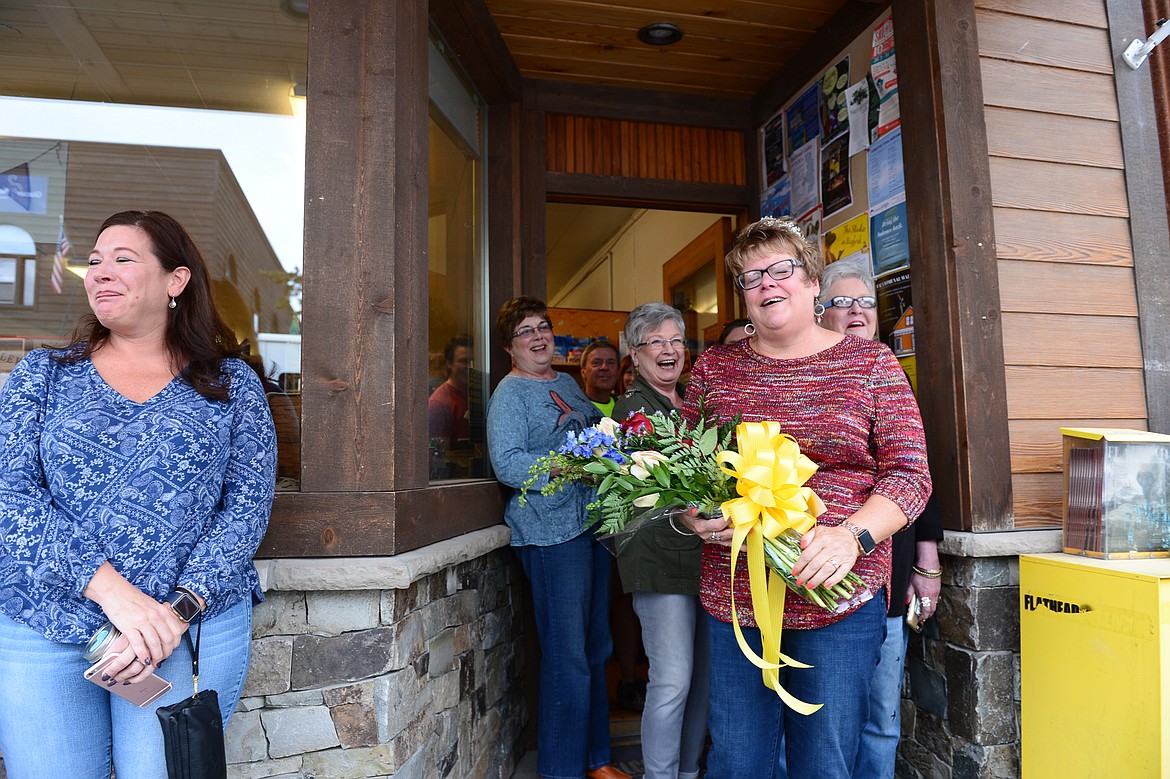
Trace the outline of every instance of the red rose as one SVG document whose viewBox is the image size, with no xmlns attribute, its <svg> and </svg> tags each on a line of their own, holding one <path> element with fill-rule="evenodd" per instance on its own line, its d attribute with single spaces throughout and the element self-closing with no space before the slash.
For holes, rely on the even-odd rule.
<svg viewBox="0 0 1170 779">
<path fill-rule="evenodd" d="M 626 420 L 621 423 L 622 432 L 627 435 L 645 435 L 653 433 L 653 426 L 649 418 L 644 414 L 640 412 L 633 412 Z"/>
</svg>

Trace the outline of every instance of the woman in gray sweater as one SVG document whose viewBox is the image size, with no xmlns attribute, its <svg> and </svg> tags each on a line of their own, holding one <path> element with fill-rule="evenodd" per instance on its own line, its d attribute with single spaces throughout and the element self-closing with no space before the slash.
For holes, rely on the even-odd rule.
<svg viewBox="0 0 1170 779">
<path fill-rule="evenodd" d="M 541 652 L 537 755 L 539 776 L 551 778 L 630 779 L 611 765 L 608 698 L 604 667 L 612 649 L 609 627 L 610 557 L 587 527 L 587 507 L 595 493 L 578 482 L 548 497 L 539 494 L 547 478 L 532 485 L 523 507 L 518 500 L 535 460 L 560 448 L 568 436 L 600 421 L 601 415 L 570 376 L 553 370 L 553 331 L 544 302 L 524 295 L 503 304 L 496 323 L 513 368 L 492 394 L 487 417 L 488 448 L 497 479 L 513 489 L 503 517 L 512 531 L 511 543 L 530 582 Z"/>
</svg>

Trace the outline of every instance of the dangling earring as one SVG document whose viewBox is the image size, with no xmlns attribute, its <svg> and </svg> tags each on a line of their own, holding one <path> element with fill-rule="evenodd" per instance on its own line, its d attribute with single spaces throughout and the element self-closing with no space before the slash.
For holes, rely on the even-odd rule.
<svg viewBox="0 0 1170 779">
<path fill-rule="evenodd" d="M 177 306 L 176 300 L 174 297 L 170 297 L 170 300 L 168 306 L 169 309 L 175 309 Z"/>
<path fill-rule="evenodd" d="M 814 307 L 814 315 L 819 322 L 824 315 L 826 311 L 826 307 L 822 304 L 817 302 Z"/>
<path fill-rule="evenodd" d="M 744 331 L 747 336 L 752 336 L 756 333 L 756 329 L 753 323 L 749 321 L 744 327 Z"/>
</svg>

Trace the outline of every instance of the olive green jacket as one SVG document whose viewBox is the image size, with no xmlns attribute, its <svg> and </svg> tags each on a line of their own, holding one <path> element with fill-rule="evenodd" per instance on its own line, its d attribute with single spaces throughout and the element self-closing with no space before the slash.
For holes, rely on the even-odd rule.
<svg viewBox="0 0 1170 779">
<path fill-rule="evenodd" d="M 617 562 L 624 592 L 631 593 L 637 591 L 695 595 L 699 593 L 701 541 L 676 519 L 675 525 L 687 535 L 681 535 L 665 521 L 637 531 L 618 555 Z M 669 399 L 659 393 L 638 375 L 629 391 L 617 399 L 612 416 L 618 422 L 624 421 L 630 413 L 642 410 L 648 415 L 658 411 L 668 415 L 676 410 Z"/>
</svg>

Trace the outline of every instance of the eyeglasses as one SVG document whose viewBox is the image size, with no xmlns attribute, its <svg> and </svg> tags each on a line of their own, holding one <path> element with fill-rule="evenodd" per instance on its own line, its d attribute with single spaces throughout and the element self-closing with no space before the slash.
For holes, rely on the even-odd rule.
<svg viewBox="0 0 1170 779">
<path fill-rule="evenodd" d="M 849 308 L 855 303 L 861 308 L 867 309 L 876 307 L 877 299 L 873 296 L 864 296 L 855 298 L 847 296 L 835 296 L 821 304 L 828 308 L 832 307 Z"/>
<path fill-rule="evenodd" d="M 760 286 L 765 272 L 774 280 L 779 281 L 789 278 L 793 274 L 795 267 L 805 265 L 802 261 L 795 259 L 785 259 L 772 264 L 763 270 L 752 270 L 743 272 L 736 276 L 736 283 L 743 290 L 753 289 Z"/>
<path fill-rule="evenodd" d="M 659 338 L 652 339 L 635 345 L 638 348 L 646 347 L 654 351 L 664 351 L 668 345 L 676 349 L 682 349 L 685 343 L 684 339 L 676 337 L 668 340 Z"/>
<path fill-rule="evenodd" d="M 545 335 L 551 334 L 553 330 L 551 323 L 546 322 L 542 322 L 534 328 L 530 326 L 522 327 L 511 334 L 513 338 L 527 339 L 538 333 Z"/>
</svg>

